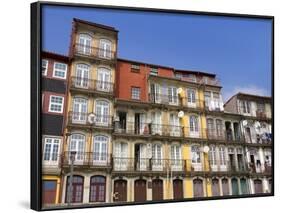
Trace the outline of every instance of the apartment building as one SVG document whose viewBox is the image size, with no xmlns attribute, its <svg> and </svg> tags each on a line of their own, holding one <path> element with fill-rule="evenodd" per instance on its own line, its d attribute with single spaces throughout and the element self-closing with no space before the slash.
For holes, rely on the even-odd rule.
<svg viewBox="0 0 281 213">
<path fill-rule="evenodd" d="M 111 27 L 87 22 L 79 19 L 74 19 L 72 29 L 70 49 L 70 72 L 68 96 L 67 121 L 65 131 L 66 142 L 63 147 L 62 170 L 62 174 L 63 182 L 61 198 L 61 203 L 85 203 L 110 202 L 111 192 L 111 169 L 112 137 L 114 105 L 114 95 L 116 64 L 116 55 L 118 35 L 118 31 Z M 70 170 L 73 165 L 73 172 Z"/>
<path fill-rule="evenodd" d="M 42 195 L 43 199 L 42 201 L 43 205 L 47 205 L 58 204 L 60 195 L 59 195 L 61 180 L 60 155 L 62 149 L 64 125 L 66 109 L 67 87 L 68 69 L 69 57 L 49 52 L 42 52 L 42 67 L 41 71 L 42 79 L 42 117 L 41 115 L 42 123 L 42 163 L 43 172 L 42 183 L 43 192 Z"/>
<path fill-rule="evenodd" d="M 61 205 L 72 205 L 120 202 L 139 202 L 222 196 L 263 193 L 269 193 L 271 189 L 271 98 L 238 93 L 223 105 L 221 92 L 222 86 L 216 74 L 200 71 L 176 69 L 172 67 L 125 59 L 117 57 L 118 31 L 112 27 L 77 19 L 73 19 L 69 56 L 67 92 L 65 96 L 63 109 L 65 125 L 60 143 L 61 157 L 59 163 L 56 200 Z"/>
<path fill-rule="evenodd" d="M 271 187 L 272 178 L 271 174 L 272 166 L 272 122 L 271 101 L 271 97 L 260 96 L 242 93 L 238 93 L 229 99 L 225 104 L 225 109 L 226 111 L 240 115 L 240 121 L 239 125 L 244 136 L 245 144 L 245 154 L 244 158 L 250 172 L 250 176 L 249 181 L 251 193 L 271 192 L 272 185 Z"/>
</svg>

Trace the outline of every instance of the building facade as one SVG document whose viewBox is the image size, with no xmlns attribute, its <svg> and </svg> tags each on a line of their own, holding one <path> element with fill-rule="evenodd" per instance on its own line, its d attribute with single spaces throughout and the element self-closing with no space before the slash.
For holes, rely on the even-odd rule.
<svg viewBox="0 0 281 213">
<path fill-rule="evenodd" d="M 68 67 L 69 57 L 49 52 L 42 52 L 42 117 L 41 115 L 42 123 L 42 165 L 43 172 L 42 183 L 42 196 L 43 200 L 42 201 L 44 205 L 49 205 L 58 204 L 60 201 L 61 173 L 60 159 L 63 141 L 64 126 L 66 109 L 67 89 Z"/>
<path fill-rule="evenodd" d="M 119 202 L 138 202 L 238 195 L 265 193 L 271 193 L 271 146 L 271 98 L 238 93 L 224 104 L 221 93 L 222 86 L 215 74 L 199 71 L 177 69 L 160 65 L 117 58 L 118 32 L 115 28 L 77 19 L 73 20 L 69 58 L 67 100 L 61 152 L 60 171 L 60 190 L 58 202 L 62 205 L 74 205 Z"/>
</svg>

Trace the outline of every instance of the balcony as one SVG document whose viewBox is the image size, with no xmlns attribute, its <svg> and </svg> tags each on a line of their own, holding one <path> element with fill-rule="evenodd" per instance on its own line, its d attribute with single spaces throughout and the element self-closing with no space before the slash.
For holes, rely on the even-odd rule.
<svg viewBox="0 0 281 213">
<path fill-rule="evenodd" d="M 224 111 L 223 107 L 223 103 L 219 100 L 216 100 L 213 99 L 209 100 L 205 100 L 204 104 L 205 108 L 206 111 L 215 112 L 222 112 Z"/>
<path fill-rule="evenodd" d="M 271 163 L 265 163 L 261 164 L 260 162 L 260 164 L 248 163 L 248 166 L 250 173 L 261 174 L 267 174 L 271 175 L 272 173 L 272 167 Z"/>
<path fill-rule="evenodd" d="M 114 89 L 114 84 L 111 82 L 102 81 L 85 78 L 78 77 L 74 76 L 76 77 L 71 77 L 70 87 L 73 89 L 76 89 L 80 91 L 93 92 L 108 94 L 111 94 L 112 96 Z"/>
<path fill-rule="evenodd" d="M 161 104 L 165 105 L 174 106 L 185 107 L 191 109 L 203 109 L 204 103 L 204 102 L 198 99 L 191 101 L 187 98 L 182 98 L 178 96 L 174 96 L 161 94 L 149 94 L 149 99 L 150 103 L 157 104 Z"/>
<path fill-rule="evenodd" d="M 112 123 L 113 117 L 109 115 L 96 114 L 92 113 L 74 112 L 70 111 L 68 114 L 68 125 L 72 125 L 90 127 L 99 127 L 110 128 L 112 127 Z"/>
<path fill-rule="evenodd" d="M 84 168 L 82 167 L 97 168 L 110 168 L 112 164 L 112 155 L 110 154 L 105 153 L 89 152 L 80 152 L 78 151 L 75 156 L 75 158 L 73 162 L 73 164 L 75 167 L 79 167 Z M 62 157 L 62 167 L 67 167 L 71 166 L 71 154 L 69 151 L 65 151 Z"/>
<path fill-rule="evenodd" d="M 86 56 L 86 57 L 98 59 L 106 61 L 111 61 L 116 60 L 116 52 L 114 51 L 109 50 L 95 47 L 91 46 L 89 46 L 82 44 L 76 43 L 74 47 L 74 53 L 75 55 Z"/>
<path fill-rule="evenodd" d="M 156 159 L 142 158 L 138 159 L 132 158 L 127 158 L 113 157 L 113 171 L 116 172 L 164 172 L 164 173 L 168 171 L 181 172 L 185 172 L 186 162 L 185 160 L 178 159 L 180 160 L 172 159 Z"/>
<path fill-rule="evenodd" d="M 210 140 L 225 140 L 226 136 L 225 138 L 225 131 L 223 130 L 212 129 L 208 128 L 207 131 L 207 138 Z"/>
<path fill-rule="evenodd" d="M 137 124 L 133 122 L 129 122 L 123 123 L 119 121 L 115 121 L 114 124 L 114 133 L 123 135 L 125 134 L 129 136 L 140 136 L 171 137 L 180 137 L 199 138 L 203 138 L 205 137 L 203 133 L 199 129 L 187 127 L 172 125 L 164 125 L 149 123 L 143 123 Z"/>
</svg>

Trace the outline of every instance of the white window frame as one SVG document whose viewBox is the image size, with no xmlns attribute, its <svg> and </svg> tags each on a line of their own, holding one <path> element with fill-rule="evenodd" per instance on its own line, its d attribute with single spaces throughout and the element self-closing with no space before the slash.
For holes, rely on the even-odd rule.
<svg viewBox="0 0 281 213">
<path fill-rule="evenodd" d="M 66 79 L 68 67 L 68 65 L 64 63 L 59 62 L 55 62 L 53 68 L 53 77 L 56 78 L 62 79 Z M 58 64 L 62 64 L 66 66 L 66 69 L 64 70 L 59 69 L 58 71 L 63 72 L 64 72 L 64 77 L 58 76 L 54 73 L 56 73 L 56 65 Z"/>
<path fill-rule="evenodd" d="M 131 99 L 134 100 L 140 100 L 141 98 L 141 91 L 140 87 L 131 87 Z M 135 98 L 137 97 L 133 95 L 136 94 L 137 94 L 137 90 L 138 92 L 138 98 Z M 135 89 L 135 93 L 134 92 Z"/>
<path fill-rule="evenodd" d="M 60 151 L 61 138 L 55 137 L 46 137 L 45 136 L 44 141 L 43 155 L 42 158 L 43 164 L 48 165 L 56 165 L 58 164 Z M 47 143 L 51 145 L 50 151 L 49 158 L 48 160 L 43 159 L 45 158 L 45 155 L 46 151 L 45 153 Z M 53 156 L 53 155 L 55 140 L 57 140 L 56 144 L 57 143 L 58 144 L 56 160 L 52 160 Z M 47 142 L 47 140 L 51 140 L 51 143 Z"/>
<path fill-rule="evenodd" d="M 49 106 L 48 110 L 49 112 L 58 113 L 62 113 L 63 112 L 64 102 L 64 97 L 63 96 L 51 95 L 49 97 Z M 61 105 L 61 109 L 62 110 L 58 111 L 51 110 L 51 105 L 54 104 Z M 58 98 L 62 98 L 62 103 L 61 104 L 57 103 L 52 103 L 51 101 L 52 97 Z"/>
<path fill-rule="evenodd" d="M 96 164 L 106 164 L 108 156 L 107 157 L 108 151 L 108 149 L 109 137 L 105 135 L 97 135 L 93 137 L 93 163 Z M 102 147 L 105 146 L 105 152 L 103 152 Z M 98 150 L 97 152 L 95 151 L 97 146 L 98 146 Z"/>
<path fill-rule="evenodd" d="M 48 60 L 46 59 L 42 59 L 41 64 L 41 72 L 43 76 L 47 76 L 48 68 Z M 46 61 L 46 67 L 44 67 L 45 69 L 44 73 L 42 73 L 43 63 L 43 61 Z"/>
</svg>

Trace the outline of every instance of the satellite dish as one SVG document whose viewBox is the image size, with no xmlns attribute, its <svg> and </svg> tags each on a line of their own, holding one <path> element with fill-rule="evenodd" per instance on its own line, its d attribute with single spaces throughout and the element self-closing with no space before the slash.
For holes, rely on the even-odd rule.
<svg viewBox="0 0 281 213">
<path fill-rule="evenodd" d="M 184 112 L 183 111 L 179 111 L 178 116 L 180 118 L 182 118 L 184 116 Z"/>
<path fill-rule="evenodd" d="M 178 94 L 182 93 L 183 89 L 182 88 L 178 88 L 177 90 L 177 94 Z"/>
<path fill-rule="evenodd" d="M 247 126 L 248 123 L 245 119 L 242 123 L 243 126 Z"/>
<path fill-rule="evenodd" d="M 95 115 L 92 113 L 91 112 L 88 116 L 88 121 L 91 125 L 92 124 L 94 123 Z"/>
<path fill-rule="evenodd" d="M 119 116 L 115 116 L 117 117 L 114 117 L 114 121 L 119 122 L 117 121 L 121 121 L 120 120 Z"/>
<path fill-rule="evenodd" d="M 210 152 L 209 151 L 209 146 L 204 146 L 203 148 L 203 152 L 206 153 Z"/>
<path fill-rule="evenodd" d="M 258 122 L 255 122 L 255 128 L 257 129 L 261 127 L 261 126 L 260 122 L 256 121 Z"/>
</svg>

